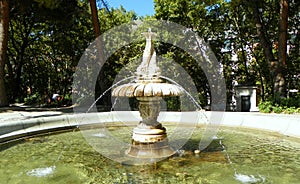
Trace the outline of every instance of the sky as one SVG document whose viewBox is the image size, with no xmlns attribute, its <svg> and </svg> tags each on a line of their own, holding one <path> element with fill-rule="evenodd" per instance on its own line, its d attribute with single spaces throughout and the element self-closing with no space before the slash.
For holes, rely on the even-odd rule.
<svg viewBox="0 0 300 184">
<path fill-rule="evenodd" d="M 138 16 L 153 15 L 154 15 L 154 5 L 153 0 L 106 0 L 107 4 L 108 2 L 109 7 L 118 8 L 122 5 L 127 11 L 133 10 L 133 11 L 137 13 Z"/>
</svg>

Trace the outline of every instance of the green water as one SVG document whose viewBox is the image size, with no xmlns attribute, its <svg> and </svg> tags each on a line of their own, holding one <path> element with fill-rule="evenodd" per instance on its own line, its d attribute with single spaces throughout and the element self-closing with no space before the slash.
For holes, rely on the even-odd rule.
<svg viewBox="0 0 300 184">
<path fill-rule="evenodd" d="M 68 183 L 73 184 L 80 183 L 110 183 L 114 184 L 155 183 L 176 183 L 180 184 L 189 183 L 223 183 L 221 184 L 246 183 L 270 183 L 281 184 L 300 183 L 300 140 L 273 133 L 269 133 L 261 131 L 237 128 L 230 128 L 222 127 L 217 135 L 223 138 L 223 143 L 227 151 L 203 152 L 196 156 L 193 151 L 197 148 L 203 129 L 198 127 L 192 137 L 183 148 L 186 152 L 182 157 L 174 156 L 156 164 L 140 166 L 130 166 L 112 161 L 102 156 L 91 147 L 83 137 L 81 132 L 70 132 L 53 135 L 47 135 L 26 139 L 24 142 L 11 147 L 0 152 L 0 173 L 1 183 L 11 184 L 60 183 Z M 113 134 L 130 140 L 130 135 L 121 128 L 113 128 L 110 130 Z M 232 163 L 230 165 L 227 157 L 227 153 Z M 246 180 L 252 177 L 253 180 Z M 239 176 L 245 179 L 240 179 Z"/>
</svg>

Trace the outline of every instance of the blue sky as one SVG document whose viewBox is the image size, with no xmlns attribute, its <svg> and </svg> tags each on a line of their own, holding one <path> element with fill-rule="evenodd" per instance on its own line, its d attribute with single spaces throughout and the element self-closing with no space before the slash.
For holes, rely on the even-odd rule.
<svg viewBox="0 0 300 184">
<path fill-rule="evenodd" d="M 153 0 L 106 0 L 107 4 L 108 2 L 109 7 L 118 8 L 122 5 L 127 11 L 133 10 L 135 12 L 140 16 L 150 15 L 154 15 L 154 5 Z"/>
</svg>

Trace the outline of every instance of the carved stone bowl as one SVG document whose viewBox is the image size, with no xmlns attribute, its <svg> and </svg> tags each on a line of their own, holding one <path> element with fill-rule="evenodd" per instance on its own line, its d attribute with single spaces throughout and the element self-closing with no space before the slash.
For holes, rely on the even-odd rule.
<svg viewBox="0 0 300 184">
<path fill-rule="evenodd" d="M 182 95 L 182 90 L 177 86 L 173 84 L 165 83 L 161 83 L 158 81 L 151 81 L 141 80 L 134 83 L 132 83 L 124 84 L 115 88 L 112 93 L 112 96 L 125 97 L 163 97 L 178 96 Z"/>
</svg>

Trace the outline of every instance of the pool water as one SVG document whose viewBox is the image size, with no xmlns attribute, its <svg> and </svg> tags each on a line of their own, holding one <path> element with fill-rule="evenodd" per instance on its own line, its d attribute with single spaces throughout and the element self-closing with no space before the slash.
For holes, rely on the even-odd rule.
<svg viewBox="0 0 300 184">
<path fill-rule="evenodd" d="M 288 137 L 280 134 L 241 128 L 221 127 L 218 136 L 223 138 L 222 143 L 226 149 L 222 151 L 204 152 L 195 155 L 193 150 L 197 149 L 204 129 L 200 127 L 196 128 L 191 138 L 178 154 L 155 164 L 138 166 L 133 166 L 115 162 L 103 156 L 93 149 L 82 135 L 80 131 L 74 131 L 57 134 L 39 136 L 25 139 L 22 143 L 17 144 L 6 149 L 2 148 L 0 155 L 0 173 L 1 183 L 16 184 L 33 183 L 63 183 L 78 184 L 86 183 L 90 184 L 95 183 L 131 184 L 140 183 L 181 183 L 213 183 L 231 184 L 236 183 L 281 183 L 295 184 L 300 183 L 300 139 Z M 110 128 L 112 134 L 117 135 L 130 142 L 130 134 L 128 134 L 128 127 L 121 128 Z"/>
</svg>

